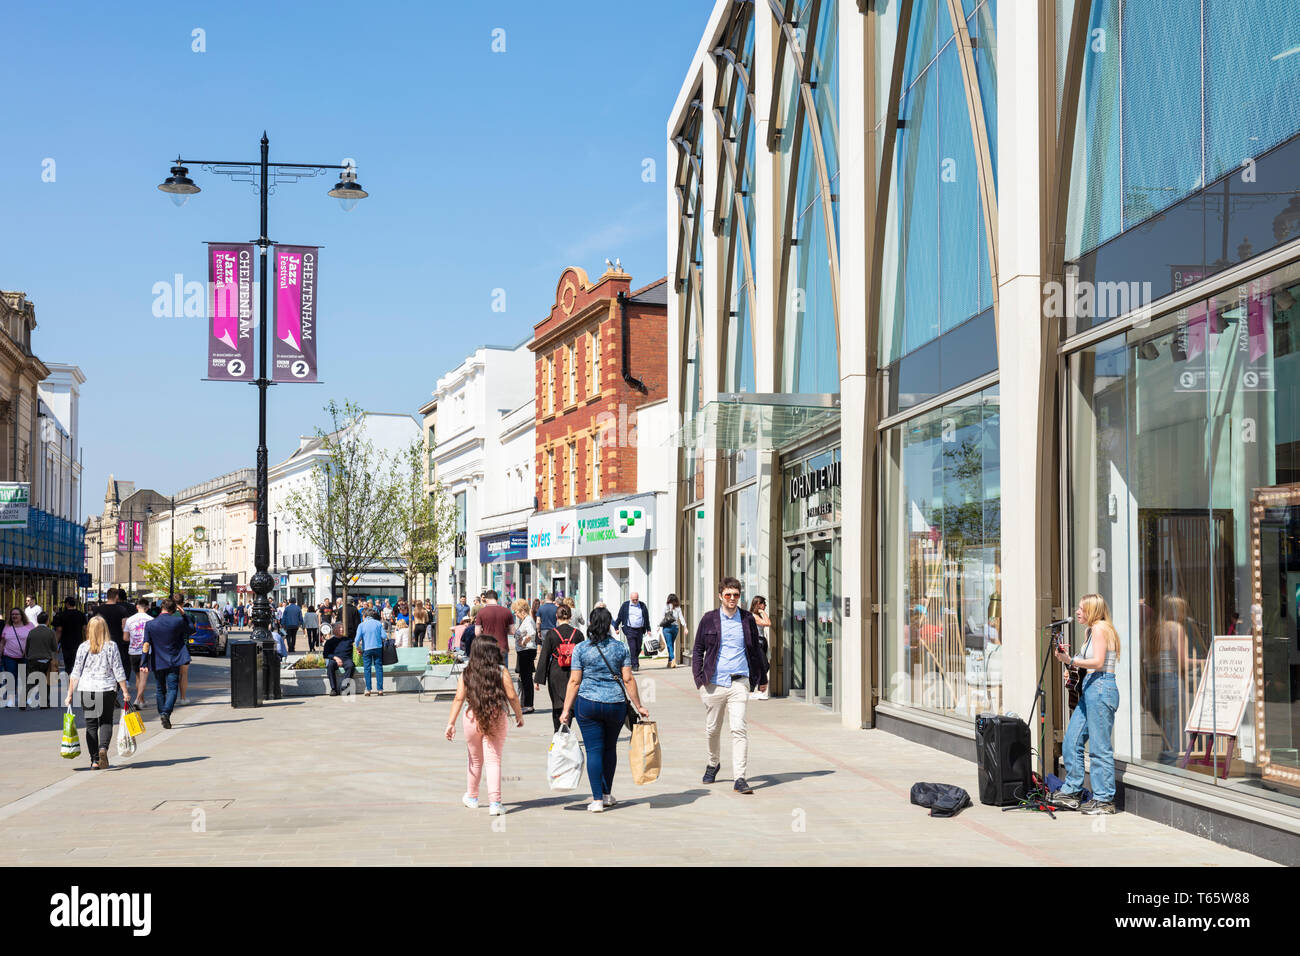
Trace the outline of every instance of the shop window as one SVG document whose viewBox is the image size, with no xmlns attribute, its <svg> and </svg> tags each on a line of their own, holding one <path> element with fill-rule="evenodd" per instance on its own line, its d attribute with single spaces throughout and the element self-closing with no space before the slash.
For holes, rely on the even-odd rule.
<svg viewBox="0 0 1300 956">
<path fill-rule="evenodd" d="M 1070 356 L 1070 486 L 1068 518 L 1073 593 L 1099 592 L 1109 602 L 1122 643 L 1116 755 L 1177 775 L 1190 776 L 1300 806 L 1300 548 L 1300 360 L 1292 349 L 1292 330 L 1300 315 L 1300 264 L 1293 264 Z"/>
<path fill-rule="evenodd" d="M 883 652 L 884 699 L 890 703 L 970 718 L 983 711 L 1002 711 L 1001 563 L 999 405 L 996 387 L 940 407 L 889 430 L 885 437 L 886 456 L 882 530 Z"/>
</svg>

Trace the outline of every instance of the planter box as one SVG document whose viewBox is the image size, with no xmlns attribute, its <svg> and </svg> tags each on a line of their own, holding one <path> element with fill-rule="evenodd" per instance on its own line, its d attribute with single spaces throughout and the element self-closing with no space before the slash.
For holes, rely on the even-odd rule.
<svg viewBox="0 0 1300 956">
<path fill-rule="evenodd" d="M 287 676 L 298 679 L 315 678 L 326 678 L 328 673 L 326 668 L 304 668 L 300 669 L 285 669 L 281 671 L 282 679 Z"/>
</svg>

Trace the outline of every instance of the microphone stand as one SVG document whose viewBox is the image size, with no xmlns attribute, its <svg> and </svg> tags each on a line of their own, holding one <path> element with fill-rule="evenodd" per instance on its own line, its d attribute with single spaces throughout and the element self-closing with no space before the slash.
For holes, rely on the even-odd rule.
<svg viewBox="0 0 1300 956">
<path fill-rule="evenodd" d="M 1043 627 L 1040 632 L 1047 635 L 1047 646 L 1043 664 L 1037 684 L 1035 697 L 1028 712 L 1031 716 L 1041 700 L 1045 705 L 1045 693 L 1044 684 L 1046 672 L 1053 656 L 1053 652 L 1056 645 L 1056 637 L 1060 630 L 1067 622 L 1054 622 Z M 1039 748 L 1040 766 L 1040 773 L 1046 787 L 1045 711 L 1040 710 L 1039 715 L 1040 744 Z"/>
</svg>

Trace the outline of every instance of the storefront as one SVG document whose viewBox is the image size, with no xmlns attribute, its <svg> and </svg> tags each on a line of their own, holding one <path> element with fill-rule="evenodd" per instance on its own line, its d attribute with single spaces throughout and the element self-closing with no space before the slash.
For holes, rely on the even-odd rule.
<svg viewBox="0 0 1300 956">
<path fill-rule="evenodd" d="M 209 575 L 208 584 L 208 601 L 210 605 L 222 606 L 236 604 L 238 578 L 236 574 Z"/>
<path fill-rule="evenodd" d="M 288 575 L 287 590 L 289 599 L 303 606 L 311 605 L 316 603 L 315 576 L 313 572 L 293 572 Z"/>
<path fill-rule="evenodd" d="M 1225 285 L 1156 318 L 1075 350 L 1068 359 L 1070 513 L 1064 523 L 1070 534 L 1072 594 L 1099 593 L 1108 601 L 1123 641 L 1119 670 L 1121 706 L 1114 731 L 1116 756 L 1142 767 L 1265 800 L 1300 807 L 1300 522 L 1300 264 L 1293 261 L 1252 278 Z"/>
<path fill-rule="evenodd" d="M 649 494 L 602 501 L 576 509 L 576 531 L 574 548 L 582 576 L 580 585 L 592 605 L 602 600 L 614 615 L 634 591 L 652 611 L 662 606 L 668 594 L 653 593 L 653 551 L 655 546 L 656 496 Z"/>
<path fill-rule="evenodd" d="M 406 580 L 404 575 L 390 572 L 372 572 L 359 575 L 355 581 L 348 586 L 348 599 L 360 601 L 386 601 L 395 606 L 405 595 Z M 341 586 L 338 593 L 342 596 Z"/>
<path fill-rule="evenodd" d="M 840 704 L 840 664 L 838 647 L 841 636 L 841 455 L 837 439 L 835 445 L 801 449 L 783 456 L 781 472 L 781 515 L 783 562 L 784 612 L 779 670 L 772 678 L 782 692 L 838 712 Z"/>
<path fill-rule="evenodd" d="M 528 560 L 528 533 L 525 528 L 513 531 L 479 537 L 480 561 L 483 577 L 482 588 L 496 590 L 501 603 L 506 604 L 520 598 L 532 599 L 530 587 L 531 569 Z"/>
<path fill-rule="evenodd" d="M 547 593 L 574 598 L 576 603 L 581 601 L 580 592 L 581 563 L 573 559 L 576 528 L 576 517 L 574 509 L 563 509 L 530 517 L 528 524 L 528 559 L 531 566 L 531 579 L 532 597 L 541 597 Z"/>
</svg>

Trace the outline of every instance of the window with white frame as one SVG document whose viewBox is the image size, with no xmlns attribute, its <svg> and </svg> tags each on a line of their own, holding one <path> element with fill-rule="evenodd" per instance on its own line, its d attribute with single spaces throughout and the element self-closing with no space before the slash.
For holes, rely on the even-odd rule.
<svg viewBox="0 0 1300 956">
<path fill-rule="evenodd" d="M 590 438 L 590 450 L 589 454 L 590 468 L 590 494 L 592 501 L 601 498 L 600 477 L 600 437 L 598 432 Z"/>
<path fill-rule="evenodd" d="M 544 388 L 545 392 L 544 403 L 544 409 L 546 414 L 550 414 L 554 412 L 554 401 L 555 363 L 553 355 L 547 355 L 545 362 Z"/>
<path fill-rule="evenodd" d="M 555 450 L 552 448 L 547 450 L 546 473 L 545 477 L 546 487 L 545 491 L 546 495 L 547 507 L 551 508 L 555 507 Z"/>
<path fill-rule="evenodd" d="M 601 391 L 600 370 L 600 341 L 599 326 L 588 334 L 588 348 L 590 365 L 588 391 L 589 396 L 599 395 Z"/>
<path fill-rule="evenodd" d="M 576 502 L 576 442 L 569 442 L 567 445 L 568 469 L 568 488 L 567 503 L 571 505 Z"/>
<path fill-rule="evenodd" d="M 567 377 L 566 406 L 575 403 L 577 399 L 576 386 L 576 368 L 577 362 L 576 343 L 570 343 L 566 348 Z"/>
</svg>

